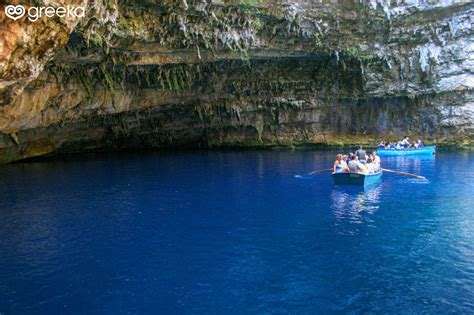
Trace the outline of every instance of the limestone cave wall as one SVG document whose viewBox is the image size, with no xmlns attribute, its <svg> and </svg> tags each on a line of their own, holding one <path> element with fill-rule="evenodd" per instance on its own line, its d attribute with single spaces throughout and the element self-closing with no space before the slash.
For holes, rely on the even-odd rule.
<svg viewBox="0 0 474 315">
<path fill-rule="evenodd" d="M 469 148 L 473 146 L 474 106 L 473 98 L 474 74 L 473 3 L 462 1 L 425 1 L 403 0 L 339 1 L 316 0 L 312 1 L 207 1 L 98 0 L 94 1 L 48 1 L 48 5 L 74 4 L 87 6 L 87 16 L 74 20 L 45 17 L 38 21 L 12 20 L 2 14 L 5 3 L 0 10 L 0 91 L 0 162 L 7 162 L 45 154 L 106 149 L 188 147 L 259 147 L 297 145 L 341 145 L 377 142 L 380 138 L 393 139 L 409 134 L 437 144 Z M 19 2 L 26 6 L 43 5 L 43 1 Z"/>
</svg>

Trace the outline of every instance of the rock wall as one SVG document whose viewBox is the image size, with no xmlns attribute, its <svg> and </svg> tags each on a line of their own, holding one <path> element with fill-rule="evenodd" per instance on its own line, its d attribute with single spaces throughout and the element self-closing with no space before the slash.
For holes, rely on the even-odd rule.
<svg viewBox="0 0 474 315">
<path fill-rule="evenodd" d="M 88 6 L 86 17 L 76 21 L 46 18 L 36 22 L 11 21 L 0 13 L 1 32 L 6 34 L 0 44 L 0 160 L 6 162 L 50 153 L 119 148 L 136 148 L 304 145 L 337 145 L 378 142 L 379 138 L 393 139 L 408 134 L 442 145 L 473 147 L 474 121 L 474 47 L 473 28 L 474 4 L 460 1 L 373 0 L 369 1 L 184 1 L 96 1 L 75 3 Z"/>
</svg>

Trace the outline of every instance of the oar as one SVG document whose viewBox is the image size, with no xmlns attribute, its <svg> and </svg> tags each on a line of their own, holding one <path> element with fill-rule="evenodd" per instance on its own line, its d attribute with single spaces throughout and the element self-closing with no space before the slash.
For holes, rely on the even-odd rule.
<svg viewBox="0 0 474 315">
<path fill-rule="evenodd" d="M 309 175 L 318 174 L 330 171 L 333 171 L 333 168 L 329 168 L 331 169 L 325 169 L 311 172 L 306 175 Z"/>
<path fill-rule="evenodd" d="M 396 171 L 388 169 L 382 168 L 383 171 L 398 174 L 413 177 L 419 179 L 426 179 L 426 177 L 418 175 L 408 173 L 404 172 Z"/>
<path fill-rule="evenodd" d="M 324 173 L 325 172 L 331 171 L 334 169 L 330 168 L 332 169 L 325 169 L 311 172 L 307 174 L 301 175 L 295 175 L 296 178 L 305 178 L 305 176 L 316 174 Z"/>
</svg>

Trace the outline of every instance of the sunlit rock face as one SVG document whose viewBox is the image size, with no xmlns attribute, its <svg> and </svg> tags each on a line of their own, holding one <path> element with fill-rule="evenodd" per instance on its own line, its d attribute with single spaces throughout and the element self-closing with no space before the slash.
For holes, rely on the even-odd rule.
<svg viewBox="0 0 474 315">
<path fill-rule="evenodd" d="M 102 149 L 135 148 L 307 145 L 336 145 L 377 142 L 380 138 L 394 139 L 407 134 L 443 145 L 473 147 L 474 105 L 473 97 L 474 75 L 473 3 L 458 1 L 325 1 L 151 1 L 98 1 L 51 1 L 52 5 L 69 3 L 88 6 L 86 16 L 76 21 L 44 18 L 34 23 L 13 22 L 0 13 L 0 72 L 0 161 L 6 162 L 44 154 Z"/>
</svg>

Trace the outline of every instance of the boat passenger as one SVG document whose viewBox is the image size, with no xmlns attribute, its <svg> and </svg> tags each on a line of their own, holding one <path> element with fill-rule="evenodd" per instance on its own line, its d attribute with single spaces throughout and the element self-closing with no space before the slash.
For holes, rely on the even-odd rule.
<svg viewBox="0 0 474 315">
<path fill-rule="evenodd" d="M 336 173 L 341 173 L 343 172 L 341 162 L 342 158 L 342 154 L 337 154 L 336 156 L 336 160 L 334 161 L 333 168 L 333 172 Z"/>
<path fill-rule="evenodd" d="M 340 162 L 342 166 L 343 172 L 348 172 L 349 170 L 347 163 L 348 157 L 347 155 L 343 155 L 342 158 L 342 160 Z"/>
<path fill-rule="evenodd" d="M 410 145 L 409 137 L 405 137 L 401 142 L 400 144 L 405 148 L 409 148 L 411 144 Z"/>
<path fill-rule="evenodd" d="M 355 160 L 356 158 L 355 154 L 351 153 L 349 155 L 349 160 L 348 165 L 350 172 L 357 172 L 358 170 L 358 168 L 356 160 Z"/>
<path fill-rule="evenodd" d="M 358 150 L 355 153 L 355 154 L 358 158 L 358 159 L 361 163 L 362 161 L 365 162 L 366 160 L 367 154 L 365 150 L 364 150 L 362 145 L 360 145 Z"/>
<path fill-rule="evenodd" d="M 366 171 L 366 169 L 364 165 L 359 162 L 357 155 L 353 154 L 355 155 L 352 155 L 350 160 L 348 163 L 348 165 L 350 172 L 360 172 L 362 173 Z"/>
<path fill-rule="evenodd" d="M 420 148 L 424 148 L 425 146 L 423 142 L 419 139 L 418 139 L 417 143 L 417 147 Z"/>
<path fill-rule="evenodd" d="M 366 161 L 364 160 L 365 161 L 360 161 L 356 155 L 356 160 L 358 164 L 359 170 L 359 172 L 364 173 L 368 170 L 366 168 L 365 165 Z"/>
<path fill-rule="evenodd" d="M 365 166 L 366 168 L 367 173 L 369 173 L 370 174 L 375 172 L 375 164 L 373 163 L 373 159 L 371 155 L 368 155 L 367 161 Z"/>
<path fill-rule="evenodd" d="M 385 149 L 386 148 L 385 144 L 386 143 L 382 140 L 377 147 L 377 149 Z"/>
<path fill-rule="evenodd" d="M 402 147 L 400 140 L 399 143 L 398 141 L 395 147 L 395 149 L 403 149 L 403 145 Z"/>
<path fill-rule="evenodd" d="M 374 162 L 375 167 L 375 171 L 379 171 L 381 167 L 381 161 L 379 156 L 378 155 L 376 149 L 372 154 Z"/>
<path fill-rule="evenodd" d="M 391 149 L 395 149 L 395 143 L 394 142 L 390 142 L 389 147 Z"/>
</svg>

